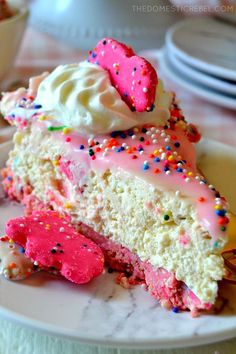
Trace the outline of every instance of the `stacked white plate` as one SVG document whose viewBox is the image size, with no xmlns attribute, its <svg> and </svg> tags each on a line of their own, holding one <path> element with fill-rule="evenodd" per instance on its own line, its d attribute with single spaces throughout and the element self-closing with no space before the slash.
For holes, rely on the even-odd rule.
<svg viewBox="0 0 236 354">
<path fill-rule="evenodd" d="M 168 30 L 166 37 L 166 44 L 165 49 L 160 57 L 161 66 L 168 76 L 177 83 L 183 86 L 197 95 L 220 106 L 236 109 L 236 24 L 228 22 L 221 18 L 210 18 L 193 18 L 182 21 Z"/>
</svg>

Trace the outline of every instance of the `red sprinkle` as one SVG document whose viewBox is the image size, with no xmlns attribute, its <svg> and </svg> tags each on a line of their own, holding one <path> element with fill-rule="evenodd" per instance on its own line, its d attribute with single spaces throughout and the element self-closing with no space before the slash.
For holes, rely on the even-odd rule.
<svg viewBox="0 0 236 354">
<path fill-rule="evenodd" d="M 172 117 L 180 118 L 182 115 L 182 114 L 179 110 L 175 109 L 174 109 L 170 111 Z"/>
<path fill-rule="evenodd" d="M 71 142 L 71 138 L 70 137 L 66 137 L 65 141 L 67 142 Z"/>
<path fill-rule="evenodd" d="M 205 198 L 203 197 L 199 197 L 198 200 L 200 202 L 205 202 Z"/>
<path fill-rule="evenodd" d="M 229 222 L 229 218 L 225 216 L 224 217 L 220 217 L 218 220 L 218 224 L 222 225 L 230 223 Z"/>
</svg>

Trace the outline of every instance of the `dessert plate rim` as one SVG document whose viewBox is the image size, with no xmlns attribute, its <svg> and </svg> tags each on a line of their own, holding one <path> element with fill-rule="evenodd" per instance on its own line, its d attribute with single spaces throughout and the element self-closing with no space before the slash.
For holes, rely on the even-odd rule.
<svg viewBox="0 0 236 354">
<path fill-rule="evenodd" d="M 196 18 L 194 19 L 186 19 L 174 25 L 167 31 L 165 40 L 166 44 L 170 51 L 171 51 L 177 56 L 182 59 L 185 63 L 193 66 L 197 69 L 204 71 L 209 74 L 215 75 L 224 79 L 232 80 L 236 80 L 236 71 L 234 70 L 228 69 L 222 66 L 207 62 L 202 59 L 195 57 L 186 51 L 182 48 L 181 48 L 175 43 L 174 36 L 177 32 L 179 30 L 184 27 L 189 25 L 191 29 L 193 21 L 197 22 L 198 21 L 204 21 L 204 18 Z M 217 22 L 215 19 L 206 19 Z"/>
<path fill-rule="evenodd" d="M 179 70 L 182 74 L 188 78 L 193 80 L 197 83 L 202 84 L 209 88 L 210 89 L 214 89 L 225 94 L 235 95 L 235 100 L 236 98 L 236 84 L 231 84 L 208 74 L 208 73 L 199 70 L 183 61 L 183 60 L 174 53 L 170 53 L 167 48 L 167 53 L 170 63 L 171 61 L 172 66 Z"/>
<path fill-rule="evenodd" d="M 166 49 L 165 49 L 157 53 L 157 58 L 159 59 L 161 68 L 168 76 L 172 80 L 192 92 L 199 97 L 205 100 L 218 105 L 219 106 L 229 108 L 235 110 L 236 108 L 236 99 L 222 92 L 217 91 L 197 82 L 194 80 L 187 77 L 178 71 L 173 66 L 169 61 L 167 51 Z"/>
<path fill-rule="evenodd" d="M 224 327 L 224 322 L 229 319 L 229 315 L 216 316 L 204 315 L 196 319 L 192 319 L 189 313 L 183 313 L 175 314 L 159 307 L 155 301 L 139 287 L 135 287 L 134 291 L 120 288 L 118 285 L 112 285 L 113 292 L 115 287 L 117 293 L 115 297 L 119 310 L 124 311 L 124 318 L 128 321 L 127 313 L 129 313 L 131 304 L 127 308 L 125 302 L 131 298 L 135 299 L 136 307 L 139 301 L 143 303 L 143 296 L 146 296 L 144 300 L 150 302 L 152 314 L 156 313 L 156 321 L 170 321 L 176 324 L 176 321 L 185 328 L 185 326 L 194 326 L 191 335 L 181 332 L 175 337 L 171 336 L 173 331 L 167 332 L 160 336 L 156 337 L 150 333 L 151 327 L 147 332 L 146 336 L 133 337 L 128 334 L 117 335 L 116 333 L 108 335 L 105 328 L 105 334 L 99 335 L 99 333 L 104 333 L 97 329 L 92 336 L 90 330 L 83 331 L 82 335 L 76 326 L 73 328 L 68 325 L 63 315 L 63 307 L 58 308 L 62 311 L 61 318 L 59 313 L 55 315 L 55 323 L 46 322 L 42 319 L 50 314 L 50 301 L 55 302 L 61 306 L 60 300 L 52 299 L 52 294 L 58 294 L 64 291 L 68 294 L 68 302 L 72 308 L 72 314 L 74 314 L 74 303 L 69 301 L 77 297 L 79 291 L 80 302 L 83 302 L 83 297 L 89 302 L 99 284 L 99 278 L 93 282 L 84 290 L 73 284 L 54 278 L 47 282 L 47 275 L 40 274 L 36 274 L 35 279 L 24 282 L 15 283 L 0 279 L 0 316 L 32 329 L 45 333 L 58 336 L 69 339 L 76 340 L 81 343 L 104 346 L 129 348 L 156 349 L 189 347 L 217 342 L 235 337 L 236 333 L 236 312 L 232 315 L 233 320 L 229 327 Z M 34 298 L 27 299 L 27 296 L 32 290 L 36 297 L 38 292 L 39 303 L 44 303 L 44 300 L 49 298 L 49 304 L 40 308 L 38 317 L 34 317 L 30 311 Z M 0 168 L 7 156 L 7 154 L 12 145 L 11 141 L 0 145 Z M 20 295 L 25 294 L 26 299 L 20 311 L 13 301 L 19 298 L 23 301 Z M 110 274 L 105 274 L 103 281 L 110 285 L 113 281 Z M 217 322 L 217 319 L 223 322 L 222 328 L 217 324 L 213 332 L 210 323 Z M 200 152 L 204 151 L 204 144 L 210 143 L 211 144 L 219 143 L 205 138 Z M 209 327 L 211 332 L 198 332 L 198 330 L 204 326 Z M 111 318 L 111 325 L 115 331 L 119 332 L 118 328 L 122 324 L 114 325 Z M 146 311 L 144 310 L 138 314 L 142 314 L 145 327 L 145 321 Z M 85 324 L 91 326 L 92 324 L 89 319 L 84 318 Z M 232 152 L 236 158 L 236 148 L 232 146 Z M 5 295 L 13 293 L 8 300 Z M 93 316 L 93 312 L 89 311 L 88 315 Z M 0 220 L 3 215 L 0 212 Z M 87 302 L 82 306 L 86 307 Z M 58 326 L 57 321 L 61 321 Z M 72 293 L 73 297 L 69 297 Z M 25 307 L 29 307 L 28 311 Z M 116 317 L 120 314 L 116 313 Z M 95 319 L 91 318 L 91 322 Z M 125 305 L 124 309 L 121 308 Z"/>
</svg>

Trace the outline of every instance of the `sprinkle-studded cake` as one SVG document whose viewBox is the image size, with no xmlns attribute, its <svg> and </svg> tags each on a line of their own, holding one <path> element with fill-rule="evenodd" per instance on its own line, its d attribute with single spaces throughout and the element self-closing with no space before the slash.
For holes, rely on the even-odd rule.
<svg viewBox="0 0 236 354">
<path fill-rule="evenodd" d="M 104 38 L 90 54 L 87 61 L 69 65 L 61 65 L 53 71 L 31 79 L 28 89 L 22 88 L 14 92 L 4 94 L 1 104 L 1 110 L 7 120 L 18 128 L 14 138 L 14 148 L 2 173 L 4 187 L 9 197 L 16 199 L 25 205 L 27 215 L 36 210 L 54 210 L 70 217 L 71 222 L 84 234 L 100 246 L 104 253 L 108 269 L 120 271 L 119 280 L 125 286 L 140 282 L 163 306 L 176 312 L 180 310 L 190 310 L 194 316 L 199 310 L 210 309 L 215 302 L 218 290 L 218 281 L 222 279 L 225 271 L 221 252 L 227 240 L 227 229 L 228 220 L 226 202 L 197 169 L 195 145 L 201 137 L 195 126 L 187 123 L 173 93 L 165 91 L 163 84 L 149 62 L 135 55 L 132 49 L 112 39 Z"/>
</svg>

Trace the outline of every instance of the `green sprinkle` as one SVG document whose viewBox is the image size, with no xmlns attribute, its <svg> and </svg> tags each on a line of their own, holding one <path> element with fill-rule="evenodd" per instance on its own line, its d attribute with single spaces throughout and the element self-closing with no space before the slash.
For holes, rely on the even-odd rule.
<svg viewBox="0 0 236 354">
<path fill-rule="evenodd" d="M 219 243 L 217 242 L 214 243 L 214 248 L 218 248 L 219 247 Z"/>
<path fill-rule="evenodd" d="M 164 220 L 167 221 L 170 219 L 169 215 L 167 214 L 164 215 Z"/>
<path fill-rule="evenodd" d="M 221 229 L 221 231 L 226 231 L 226 227 L 224 226 L 222 226 Z"/>
<path fill-rule="evenodd" d="M 65 128 L 67 127 L 65 126 L 50 126 L 49 128 L 48 126 L 48 131 L 60 131 L 64 129 Z"/>
</svg>

